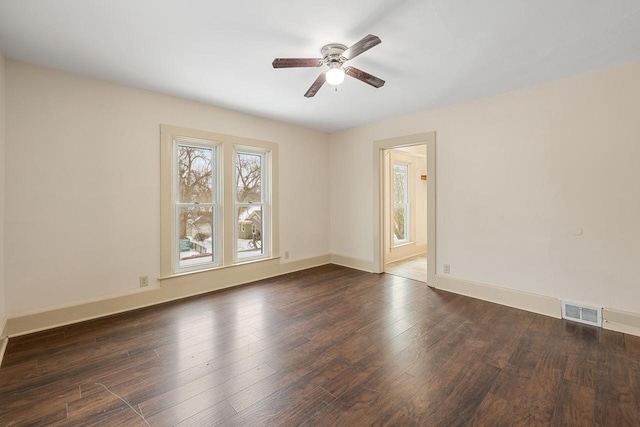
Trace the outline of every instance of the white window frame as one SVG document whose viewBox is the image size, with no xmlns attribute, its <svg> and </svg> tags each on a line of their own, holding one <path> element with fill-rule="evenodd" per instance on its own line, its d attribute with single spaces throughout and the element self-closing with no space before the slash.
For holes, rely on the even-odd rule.
<svg viewBox="0 0 640 427">
<path fill-rule="evenodd" d="M 222 248 L 220 236 L 220 189 L 219 185 L 220 179 L 219 144 L 211 141 L 180 136 L 175 136 L 173 140 L 173 158 L 172 171 L 173 181 L 172 202 L 174 211 L 172 247 L 174 272 L 181 273 L 215 267 L 220 265 L 222 261 Z M 212 261 L 184 267 L 180 266 L 180 238 L 179 233 L 180 225 L 179 212 L 181 208 L 212 208 Z M 211 160 L 212 174 L 211 193 L 212 203 L 187 203 L 179 201 L 179 164 L 179 146 L 199 148 L 211 151 L 212 156 Z"/>
<path fill-rule="evenodd" d="M 237 222 L 237 213 L 239 208 L 243 207 L 260 206 L 261 210 L 261 219 L 262 223 L 261 240 L 262 253 L 254 256 L 238 258 L 238 226 L 234 227 L 234 246 L 233 251 L 235 263 L 239 263 L 266 258 L 270 258 L 270 247 L 269 236 L 271 235 L 270 196 L 271 190 L 269 167 L 270 161 L 269 151 L 264 149 L 256 149 L 255 147 L 239 146 L 235 146 L 233 154 L 234 163 L 233 166 L 233 201 L 234 217 Z M 259 156 L 261 165 L 260 176 L 261 190 L 260 192 L 261 198 L 260 202 L 250 203 L 237 202 L 237 188 L 235 184 L 237 181 L 237 168 L 235 163 L 238 154 L 247 154 Z M 252 233 L 255 233 L 255 227 L 252 223 Z"/>
<path fill-rule="evenodd" d="M 225 270 L 230 268 L 248 272 L 255 268 L 250 265 L 256 262 L 279 263 L 279 247 L 278 164 L 278 143 L 221 134 L 167 125 L 160 125 L 160 280 L 175 278 L 184 275 L 211 271 L 210 275 L 197 276 L 202 279 L 215 280 L 219 277 L 226 281 L 230 280 Z M 212 242 L 212 247 L 218 247 L 219 256 L 215 262 L 180 268 L 179 261 L 179 235 L 175 202 L 176 198 L 175 189 L 177 156 L 174 139 L 195 143 L 216 146 L 218 174 L 216 203 L 218 202 L 216 211 L 217 217 L 215 233 L 218 237 L 218 242 Z M 264 255 L 257 257 L 236 259 L 235 253 L 238 224 L 234 208 L 234 156 L 235 146 L 265 154 L 267 159 L 264 182 L 268 184 L 266 217 L 262 219 L 263 223 L 262 244 Z"/>
<path fill-rule="evenodd" d="M 405 238 L 401 240 L 396 238 L 395 233 L 393 233 L 393 246 L 403 245 L 411 242 L 411 184 L 411 165 L 405 162 L 395 161 L 394 160 L 392 170 L 392 188 L 395 188 L 395 181 L 396 167 L 402 167 L 405 171 L 404 189 L 405 195 L 405 202 L 400 203 L 395 200 L 395 191 L 391 191 L 394 196 L 393 204 L 392 219 L 395 215 L 395 211 L 396 207 L 404 207 L 404 234 Z"/>
</svg>

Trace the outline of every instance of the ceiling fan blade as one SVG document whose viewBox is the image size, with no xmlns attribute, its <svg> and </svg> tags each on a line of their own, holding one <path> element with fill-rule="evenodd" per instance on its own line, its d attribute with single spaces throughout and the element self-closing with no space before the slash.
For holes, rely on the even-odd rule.
<svg viewBox="0 0 640 427">
<path fill-rule="evenodd" d="M 385 83 L 385 81 L 377 77 L 363 71 L 354 67 L 344 67 L 345 74 L 357 79 L 370 85 L 376 88 L 382 87 Z"/>
<path fill-rule="evenodd" d="M 326 71 L 321 73 L 311 86 L 304 95 L 305 97 L 309 98 L 314 96 L 326 81 Z"/>
<path fill-rule="evenodd" d="M 352 59 L 375 46 L 381 43 L 380 38 L 374 35 L 369 34 L 343 52 L 342 56 L 348 60 Z"/>
<path fill-rule="evenodd" d="M 323 58 L 276 58 L 272 63 L 273 68 L 282 68 L 305 67 L 319 67 L 323 65 Z"/>
</svg>

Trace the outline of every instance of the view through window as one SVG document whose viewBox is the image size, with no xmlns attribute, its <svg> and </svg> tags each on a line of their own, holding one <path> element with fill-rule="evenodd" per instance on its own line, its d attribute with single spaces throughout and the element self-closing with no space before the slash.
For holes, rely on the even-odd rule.
<svg viewBox="0 0 640 427">
<path fill-rule="evenodd" d="M 161 274 L 165 277 L 206 270 L 214 270 L 220 267 L 234 267 L 256 261 L 271 260 L 277 262 L 279 243 L 277 221 L 278 217 L 277 184 L 278 147 L 276 143 L 183 128 L 161 124 L 161 246 Z"/>
<path fill-rule="evenodd" d="M 393 217 L 394 237 L 394 244 L 401 244 L 409 241 L 409 214 L 410 210 L 409 199 L 409 164 L 394 163 L 393 183 L 394 205 Z"/>
<path fill-rule="evenodd" d="M 244 259 L 260 257 L 264 255 L 263 242 L 264 238 L 263 219 L 266 213 L 266 188 L 262 187 L 265 182 L 265 153 L 236 150 L 235 155 L 235 217 L 237 222 L 235 254 L 236 259 Z"/>
<path fill-rule="evenodd" d="M 176 140 L 177 180 L 176 211 L 178 239 L 179 263 L 180 268 L 195 266 L 202 264 L 216 264 L 218 260 L 214 250 L 215 233 L 214 218 L 215 211 L 214 207 L 217 203 L 214 184 L 216 176 L 214 169 L 216 153 L 216 147 L 206 147 L 184 143 Z"/>
</svg>

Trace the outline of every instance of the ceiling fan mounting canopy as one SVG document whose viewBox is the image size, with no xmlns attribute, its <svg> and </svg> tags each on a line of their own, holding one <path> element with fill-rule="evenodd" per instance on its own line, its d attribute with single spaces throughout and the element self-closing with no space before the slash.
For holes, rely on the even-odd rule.
<svg viewBox="0 0 640 427">
<path fill-rule="evenodd" d="M 338 43 L 328 44 L 321 48 L 321 52 L 322 58 L 276 58 L 272 63 L 273 68 L 316 67 L 327 65 L 329 69 L 321 73 L 304 95 L 306 97 L 313 97 L 326 81 L 335 85 L 341 83 L 345 74 L 364 82 L 376 88 L 382 87 L 386 82 L 381 79 L 354 67 L 344 66 L 345 63 L 375 46 L 381 43 L 379 37 L 369 34 L 359 41 L 350 47 Z"/>
<path fill-rule="evenodd" d="M 337 62 L 343 64 L 348 60 L 342 54 L 348 49 L 347 46 L 340 44 L 328 44 L 323 46 L 321 50 L 321 54 L 325 65 L 329 65 Z"/>
</svg>

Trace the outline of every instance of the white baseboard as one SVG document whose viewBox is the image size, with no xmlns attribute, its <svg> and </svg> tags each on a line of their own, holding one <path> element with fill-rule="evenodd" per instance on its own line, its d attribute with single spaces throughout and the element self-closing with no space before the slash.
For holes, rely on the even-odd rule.
<svg viewBox="0 0 640 427">
<path fill-rule="evenodd" d="M 373 262 L 345 256 L 334 254 L 330 254 L 330 263 L 334 264 L 355 269 L 367 272 L 373 272 L 374 270 Z"/>
<path fill-rule="evenodd" d="M 0 364 L 9 337 L 17 336 L 65 325 L 93 319 L 213 291 L 331 263 L 367 272 L 374 271 L 373 262 L 334 254 L 320 256 L 283 263 L 268 264 L 239 272 L 228 272 L 213 289 L 204 275 L 200 278 L 195 275 L 167 279 L 168 283 L 163 282 L 163 287 L 65 306 L 3 319 L 0 319 Z M 448 276 L 429 274 L 428 284 L 435 288 L 523 310 L 556 318 L 561 318 L 561 301 L 555 298 L 456 278 Z M 603 312 L 603 328 L 624 333 L 640 336 L 640 314 L 605 308 Z"/>
<path fill-rule="evenodd" d="M 481 283 L 469 281 L 441 275 L 429 275 L 429 285 L 439 289 L 511 307 L 556 318 L 561 318 L 561 301 L 555 298 Z"/>
<path fill-rule="evenodd" d="M 428 274 L 428 285 L 435 288 L 474 298 L 540 314 L 558 319 L 562 318 L 562 302 L 555 298 L 482 283 L 459 279 L 449 276 Z M 373 262 L 335 254 L 331 254 L 331 263 L 368 272 L 375 271 Z"/>
<path fill-rule="evenodd" d="M 561 301 L 555 298 L 476 282 L 469 281 L 448 276 L 428 274 L 428 285 L 439 289 L 519 309 L 556 318 L 561 318 Z M 375 272 L 373 262 L 358 259 L 335 254 L 331 254 L 331 263 L 368 272 Z"/>
<path fill-rule="evenodd" d="M 0 338 L 0 367 L 2 364 L 3 359 L 7 346 L 8 342 L 8 338 L 4 337 L 6 338 Z"/>
<path fill-rule="evenodd" d="M 283 263 L 276 260 L 252 264 L 250 268 L 227 269 L 216 272 L 216 280 L 212 281 L 210 277 L 211 271 L 189 275 L 179 276 L 162 280 L 160 287 L 147 290 L 112 296 L 108 298 L 93 300 L 12 317 L 8 319 L 5 329 L 6 336 L 13 337 L 128 311 L 240 285 L 330 263 L 329 254 L 315 257 Z"/>
<path fill-rule="evenodd" d="M 6 316 L 2 316 L 1 318 L 0 316 L 0 339 L 6 338 L 8 334 L 7 329 L 8 319 Z"/>
<path fill-rule="evenodd" d="M 608 308 L 603 308 L 603 323 L 602 328 L 610 330 L 637 336 L 640 336 L 640 314 L 634 313 Z"/>
<path fill-rule="evenodd" d="M 1 366 L 4 355 L 8 341 L 8 335 L 7 330 L 8 320 L 6 316 L 2 316 L 0 319 L 0 366 Z"/>
</svg>

